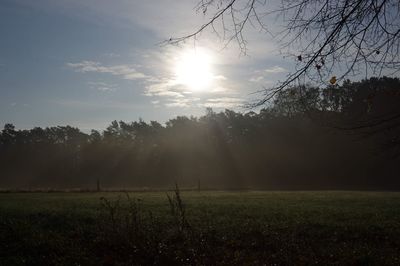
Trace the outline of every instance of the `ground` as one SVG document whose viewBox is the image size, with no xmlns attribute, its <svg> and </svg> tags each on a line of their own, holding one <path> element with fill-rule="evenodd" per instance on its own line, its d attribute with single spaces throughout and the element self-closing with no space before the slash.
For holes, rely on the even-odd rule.
<svg viewBox="0 0 400 266">
<path fill-rule="evenodd" d="M 179 197 L 170 190 L 168 199 L 166 192 L 120 193 L 114 192 L 90 193 L 0 193 L 0 265 L 286 265 L 400 265 L 400 192 L 354 192 L 332 191 L 306 192 L 262 192 L 258 191 L 244 192 L 204 191 L 180 192 Z"/>
</svg>

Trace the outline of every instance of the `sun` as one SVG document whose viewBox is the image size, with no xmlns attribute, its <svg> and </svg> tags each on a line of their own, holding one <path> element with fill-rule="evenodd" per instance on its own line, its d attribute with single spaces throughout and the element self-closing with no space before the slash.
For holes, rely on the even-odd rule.
<svg viewBox="0 0 400 266">
<path fill-rule="evenodd" d="M 212 65 L 212 59 L 209 53 L 202 49 L 197 49 L 193 50 L 187 50 L 181 53 L 178 57 L 175 63 L 174 74 L 176 83 L 186 86 L 189 90 L 194 91 L 204 91 L 208 89 L 211 85 L 213 80 L 213 76 L 211 67 Z"/>
</svg>

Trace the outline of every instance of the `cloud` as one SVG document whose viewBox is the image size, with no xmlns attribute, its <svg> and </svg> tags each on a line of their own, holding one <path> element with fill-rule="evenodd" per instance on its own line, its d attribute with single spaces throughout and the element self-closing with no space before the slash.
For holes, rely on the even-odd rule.
<svg viewBox="0 0 400 266">
<path fill-rule="evenodd" d="M 121 55 L 116 53 L 110 52 L 112 53 L 104 53 L 103 56 L 109 58 L 117 58 L 121 57 Z"/>
<path fill-rule="evenodd" d="M 95 89 L 99 91 L 106 92 L 112 92 L 116 90 L 117 88 L 118 87 L 114 84 L 110 84 L 103 82 L 88 82 L 88 85 L 93 89 Z"/>
<path fill-rule="evenodd" d="M 113 75 L 122 77 L 123 79 L 130 80 L 146 79 L 148 76 L 141 72 L 136 70 L 135 66 L 123 64 L 122 65 L 106 66 L 102 65 L 100 62 L 90 61 L 83 61 L 76 63 L 66 63 L 67 66 L 73 69 L 77 72 L 84 73 L 92 72 L 101 73 L 108 73 Z"/>
<path fill-rule="evenodd" d="M 209 91 L 210 93 L 217 94 L 225 94 L 229 92 L 231 94 L 236 92 L 231 91 L 227 88 L 222 86 L 214 86 L 216 87 L 212 87 Z"/>
<path fill-rule="evenodd" d="M 10 106 L 14 108 L 15 107 L 28 107 L 31 105 L 24 103 L 19 103 L 13 102 L 9 104 L 11 105 Z"/>
<path fill-rule="evenodd" d="M 213 98 L 207 99 L 205 103 L 200 104 L 201 107 L 224 108 L 233 108 L 242 106 L 244 104 L 244 100 L 240 98 L 232 97 L 221 97 L 219 98 Z"/>
<path fill-rule="evenodd" d="M 288 71 L 284 68 L 279 66 L 274 66 L 269 68 L 268 68 L 264 70 L 264 72 L 269 73 L 275 74 L 276 73 L 283 73 Z"/>
<path fill-rule="evenodd" d="M 227 80 L 227 78 L 225 76 L 221 75 L 217 75 L 213 77 L 215 80 Z"/>
<path fill-rule="evenodd" d="M 264 76 L 254 76 L 250 78 L 249 81 L 251 82 L 255 82 L 256 83 L 262 81 L 264 78 Z"/>
<path fill-rule="evenodd" d="M 249 81 L 255 83 L 259 83 L 261 82 L 265 84 L 266 83 L 268 83 L 269 84 L 273 82 L 271 80 L 267 80 L 265 79 L 267 75 L 270 78 L 274 79 L 277 75 L 288 72 L 288 70 L 280 66 L 273 66 L 265 69 L 261 69 L 254 71 L 254 75 L 251 77 L 250 77 Z"/>
<path fill-rule="evenodd" d="M 175 72 L 175 68 L 182 56 L 189 52 L 194 48 L 184 46 L 180 48 L 174 47 L 166 47 L 160 50 L 162 51 L 146 50 L 134 55 L 136 64 L 132 65 L 121 63 L 117 64 L 113 64 L 91 60 L 86 60 L 78 62 L 72 62 L 66 63 L 67 67 L 79 73 L 99 73 L 110 74 L 122 79 L 133 80 L 140 81 L 144 89 L 142 95 L 150 97 L 152 102 L 153 106 L 180 107 L 198 107 L 202 104 L 206 106 L 204 100 L 211 97 L 230 97 L 237 94 L 240 87 L 239 83 L 226 75 L 227 71 L 218 64 L 220 61 L 219 55 L 212 51 L 208 51 L 211 57 L 212 81 L 208 88 L 200 91 L 195 91 L 178 79 Z M 93 81 L 88 83 L 91 88 L 104 92 L 111 92 L 117 89 L 117 85 L 104 82 L 97 82 Z M 207 106 L 222 106 L 233 107 L 232 98 L 230 102 L 213 101 L 207 102 Z M 200 96 L 203 100 L 194 98 Z M 198 46 L 197 49 L 203 49 Z"/>
<path fill-rule="evenodd" d="M 192 107 L 207 107 L 211 106 L 220 107 L 232 107 L 235 99 L 226 97 L 211 99 L 206 103 L 201 103 L 202 99 L 209 97 L 212 95 L 224 96 L 238 93 L 217 84 L 212 87 L 199 93 L 189 90 L 185 85 L 179 84 L 175 81 L 173 77 L 157 79 L 148 82 L 144 95 L 152 97 L 162 97 L 152 103 L 156 105 L 162 104 L 167 107 L 179 107 L 183 108 Z M 222 81 L 222 78 L 218 79 Z"/>
<path fill-rule="evenodd" d="M 184 96 L 182 92 L 176 84 L 171 80 L 167 78 L 157 79 L 155 78 L 147 81 L 148 85 L 146 86 L 146 90 L 144 94 L 146 96 L 165 96 L 177 98 L 183 98 Z"/>
<path fill-rule="evenodd" d="M 166 107 L 180 107 L 184 108 L 185 107 L 190 107 L 194 101 L 195 102 L 196 102 L 200 100 L 200 98 L 194 97 L 190 98 L 185 98 L 169 99 L 171 102 L 165 104 Z"/>
<path fill-rule="evenodd" d="M 214 51 L 207 48 L 200 47 L 196 47 L 196 51 L 204 52 L 210 59 L 210 83 L 200 90 L 192 89 L 190 84 L 186 84 L 176 72 L 176 66 L 189 54 L 190 56 L 193 52 L 193 48 L 189 44 L 182 47 L 175 47 L 169 46 L 157 51 L 152 50 L 146 51 L 141 55 L 145 54 L 145 63 L 148 70 L 152 73 L 152 77 L 145 80 L 145 90 L 143 94 L 150 97 L 159 97 L 160 103 L 168 107 L 181 106 L 187 106 L 194 101 L 171 101 L 174 99 L 190 98 L 195 96 L 205 98 L 212 95 L 224 96 L 237 93 L 233 90 L 232 81 L 225 75 L 226 69 L 222 68 L 220 64 L 222 61 L 219 54 Z M 197 104 L 191 106 L 196 108 Z"/>
</svg>

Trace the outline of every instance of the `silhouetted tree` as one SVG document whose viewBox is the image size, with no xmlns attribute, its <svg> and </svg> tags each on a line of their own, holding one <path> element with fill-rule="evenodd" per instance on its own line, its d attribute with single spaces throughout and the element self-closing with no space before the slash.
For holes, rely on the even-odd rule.
<svg viewBox="0 0 400 266">
<path fill-rule="evenodd" d="M 71 126 L 64 126 L 18 130 L 11 124 L 6 124 L 0 134 L 0 187 L 55 188 L 76 187 L 98 189 L 101 181 L 101 188 L 120 188 L 167 187 L 176 180 L 184 187 L 198 188 L 200 180 L 202 189 L 215 188 L 319 189 L 323 188 L 360 189 L 391 189 L 400 188 L 398 177 L 400 128 L 398 119 L 390 115 L 399 112 L 400 80 L 391 78 L 374 78 L 357 82 L 345 81 L 342 86 L 337 85 L 324 88 L 309 86 L 294 87 L 278 93 L 271 105 L 259 112 L 240 113 L 230 110 L 216 112 L 207 108 L 205 115 L 198 117 L 179 116 L 171 119 L 163 125 L 155 121 L 148 123 L 142 120 L 132 122 L 114 121 L 102 132 L 92 130 L 88 135 Z"/>
</svg>

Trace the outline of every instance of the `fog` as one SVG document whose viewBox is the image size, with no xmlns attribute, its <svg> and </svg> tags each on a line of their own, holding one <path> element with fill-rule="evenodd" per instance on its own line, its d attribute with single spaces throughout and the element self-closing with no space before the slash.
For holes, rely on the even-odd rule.
<svg viewBox="0 0 400 266">
<path fill-rule="evenodd" d="M 399 103 L 400 80 L 388 78 L 373 79 L 357 82 L 346 82 L 341 86 L 331 86 L 327 88 L 301 87 L 292 88 L 277 95 L 272 105 L 258 112 L 237 112 L 230 110 L 219 112 L 207 109 L 202 117 L 189 117 L 181 116 L 172 118 L 164 125 L 154 121 L 147 123 L 141 120 L 133 122 L 113 121 L 107 129 L 101 132 L 93 130 L 89 135 L 76 128 L 64 126 L 18 130 L 11 124 L 6 124 L 0 135 L 0 188 L 5 189 L 157 189 L 170 188 L 176 181 L 182 188 L 203 189 L 269 189 L 273 190 L 300 189 L 348 189 L 393 190 L 400 188 L 399 171 L 399 143 L 400 111 Z"/>
</svg>

